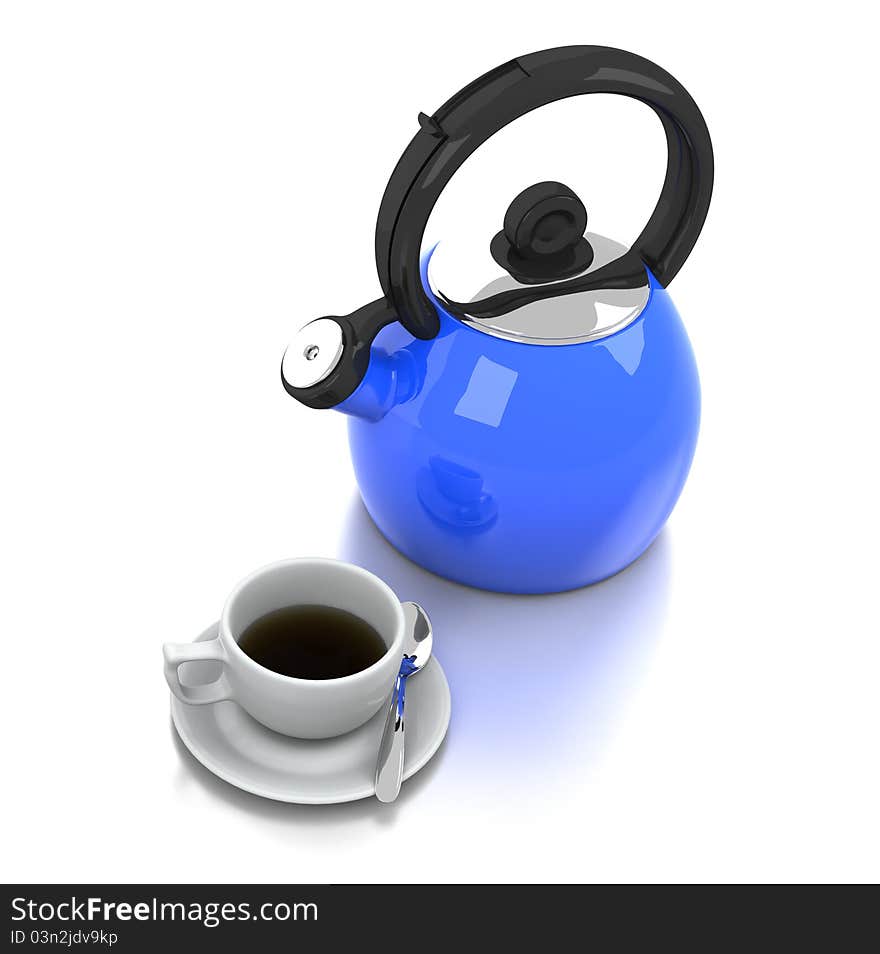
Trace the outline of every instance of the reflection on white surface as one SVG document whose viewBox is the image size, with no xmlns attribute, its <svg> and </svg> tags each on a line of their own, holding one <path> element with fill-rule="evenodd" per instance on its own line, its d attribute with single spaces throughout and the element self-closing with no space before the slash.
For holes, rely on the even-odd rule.
<svg viewBox="0 0 880 954">
<path fill-rule="evenodd" d="M 663 533 L 647 553 L 628 569 L 601 584 L 567 593 L 544 596 L 517 596 L 491 593 L 462 586 L 429 573 L 399 554 L 379 533 L 357 496 L 343 528 L 338 557 L 365 567 L 387 581 L 401 599 L 423 604 L 433 623 L 436 651 L 451 684 L 453 710 L 446 757 L 447 766 L 466 770 L 477 785 L 481 776 L 489 785 L 494 766 L 514 759 L 524 761 L 529 770 L 551 775 L 564 768 L 567 759 L 594 760 L 613 733 L 652 656 L 655 644 L 663 632 L 670 572 L 670 542 Z"/>
</svg>

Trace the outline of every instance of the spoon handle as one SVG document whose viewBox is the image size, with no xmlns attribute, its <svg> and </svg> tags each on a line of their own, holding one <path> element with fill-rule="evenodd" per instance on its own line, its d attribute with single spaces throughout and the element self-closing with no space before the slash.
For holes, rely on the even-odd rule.
<svg viewBox="0 0 880 954">
<path fill-rule="evenodd" d="M 391 697 L 378 755 L 375 781 L 376 797 L 383 802 L 393 802 L 399 794 L 402 781 L 404 761 L 404 745 L 405 723 L 404 715 L 406 678 L 414 671 L 410 658 L 404 655 Z"/>
</svg>

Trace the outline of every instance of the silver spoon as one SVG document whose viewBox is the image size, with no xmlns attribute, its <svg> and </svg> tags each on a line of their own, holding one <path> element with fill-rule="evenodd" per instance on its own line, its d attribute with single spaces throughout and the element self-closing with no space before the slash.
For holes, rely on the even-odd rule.
<svg viewBox="0 0 880 954">
<path fill-rule="evenodd" d="M 426 666 L 431 654 L 433 637 L 430 620 L 421 606 L 413 602 L 404 602 L 402 605 L 407 633 L 404 640 L 404 655 L 391 697 L 387 716 L 378 754 L 375 783 L 376 797 L 383 802 L 392 802 L 398 797 L 402 781 L 404 760 L 404 709 L 406 680 Z"/>
</svg>

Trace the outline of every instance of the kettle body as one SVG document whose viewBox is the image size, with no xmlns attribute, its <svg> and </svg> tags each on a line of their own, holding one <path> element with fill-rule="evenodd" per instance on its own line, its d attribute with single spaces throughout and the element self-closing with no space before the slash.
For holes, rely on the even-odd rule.
<svg viewBox="0 0 880 954">
<path fill-rule="evenodd" d="M 700 415 L 699 378 L 690 342 L 668 292 L 651 276 L 648 302 L 636 320 L 617 333 L 597 340 L 549 348 L 491 337 L 463 323 L 438 304 L 442 327 L 432 340 L 418 340 L 394 323 L 376 337 L 367 374 L 357 391 L 336 409 L 350 414 L 349 440 L 357 481 L 366 508 L 383 535 L 409 558 L 439 575 L 477 588 L 516 593 L 548 593 L 592 584 L 622 570 L 644 552 L 665 524 L 684 486 L 696 445 Z"/>
</svg>

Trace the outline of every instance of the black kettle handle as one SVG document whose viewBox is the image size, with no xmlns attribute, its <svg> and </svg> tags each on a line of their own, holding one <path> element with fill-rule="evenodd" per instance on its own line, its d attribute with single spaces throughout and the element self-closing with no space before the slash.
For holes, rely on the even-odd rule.
<svg viewBox="0 0 880 954">
<path fill-rule="evenodd" d="M 308 370 L 302 379 L 296 369 L 300 354 L 318 354 L 319 349 L 311 343 L 311 325 L 302 330 L 289 349 L 292 370 L 289 376 L 282 365 L 282 384 L 301 403 L 318 408 L 334 407 L 353 393 L 362 381 L 369 363 L 369 347 L 380 329 L 397 320 L 415 337 L 429 340 L 439 333 L 440 319 L 421 282 L 420 259 L 424 230 L 438 197 L 458 169 L 475 150 L 504 126 L 536 108 L 572 96 L 599 92 L 625 95 L 649 104 L 659 116 L 666 134 L 668 153 L 666 176 L 659 200 L 645 228 L 627 253 L 593 272 L 571 280 L 564 288 L 554 284 L 554 294 L 601 287 L 630 287 L 644 282 L 646 265 L 662 285 L 667 286 L 691 252 L 705 220 L 713 187 L 713 151 L 705 122 L 693 99 L 676 79 L 651 61 L 623 50 L 592 46 L 569 46 L 534 53 L 513 60 L 483 75 L 453 96 L 433 116 L 419 115 L 420 129 L 398 161 L 384 193 L 376 228 L 376 263 L 384 297 L 349 315 L 330 319 L 337 324 L 335 351 L 318 381 Z M 496 303 L 491 299 L 480 304 L 488 307 Z"/>
<path fill-rule="evenodd" d="M 482 144 L 507 124 L 539 107 L 571 96 L 593 93 L 613 93 L 635 98 L 651 106 L 660 118 L 667 138 L 668 155 L 665 182 L 652 216 L 627 255 L 603 268 L 603 280 L 610 286 L 631 280 L 636 255 L 664 287 L 669 284 L 692 250 L 706 218 L 712 192 L 714 164 L 711 142 L 706 124 L 694 100 L 676 79 L 651 61 L 623 50 L 593 46 L 566 46 L 522 56 L 492 70 L 459 91 L 431 116 L 419 115 L 421 128 L 401 157 L 389 181 L 380 207 L 376 232 L 377 269 L 388 309 L 412 335 L 428 340 L 439 332 L 439 317 L 422 284 L 420 269 L 421 246 L 428 218 L 440 194 L 464 161 Z"/>
</svg>

